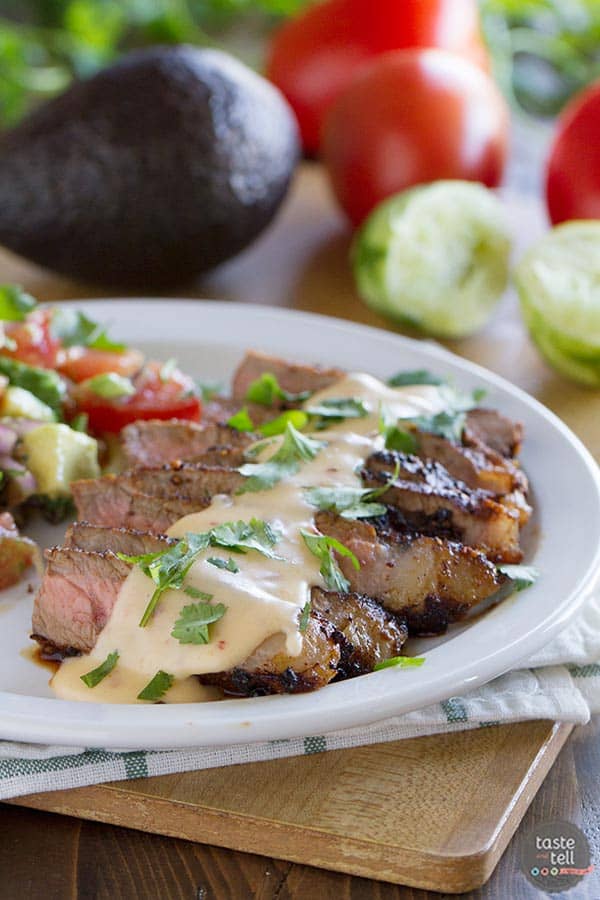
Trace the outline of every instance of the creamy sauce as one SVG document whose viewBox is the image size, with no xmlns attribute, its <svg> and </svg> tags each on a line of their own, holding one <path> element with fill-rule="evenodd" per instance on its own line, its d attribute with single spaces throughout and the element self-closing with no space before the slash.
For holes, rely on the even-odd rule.
<svg viewBox="0 0 600 900">
<path fill-rule="evenodd" d="M 161 699 L 165 702 L 186 702 L 214 699 L 217 691 L 200 685 L 193 675 L 218 672 L 243 664 L 266 639 L 278 633 L 284 636 L 287 655 L 297 656 L 303 647 L 298 619 L 314 585 L 323 585 L 319 560 L 307 549 L 300 530 L 314 531 L 315 508 L 307 501 L 304 489 L 317 486 L 362 486 L 356 470 L 370 454 L 384 445 L 378 429 L 381 404 L 396 418 L 437 412 L 444 407 L 438 388 L 424 385 L 393 390 L 367 374 L 351 374 L 308 399 L 307 406 L 338 398 L 361 398 L 369 414 L 362 418 L 350 418 L 312 436 L 326 444 L 311 461 L 301 462 L 298 472 L 264 491 L 215 498 L 209 507 L 179 520 L 168 530 L 171 537 L 182 537 L 189 532 L 204 532 L 221 523 L 255 518 L 266 521 L 281 534 L 273 551 L 284 559 L 269 559 L 253 549 L 246 554 L 232 553 L 223 548 L 211 548 L 202 552 L 189 571 L 185 583 L 214 596 L 213 602 L 226 605 L 226 615 L 210 626 L 209 644 L 181 644 L 170 634 L 183 606 L 195 602 L 181 590 L 165 591 L 148 626 L 140 628 L 138 624 L 156 585 L 136 566 L 124 582 L 111 615 L 91 654 L 63 661 L 51 684 L 61 698 L 100 702 L 131 703 L 159 669 L 172 674 L 177 681 Z M 93 669 L 115 650 L 119 652 L 118 665 L 92 690 L 79 677 Z M 280 448 L 283 437 L 268 440 L 252 462 L 265 462 Z M 234 558 L 240 572 L 232 573 L 206 562 L 208 557 Z"/>
</svg>

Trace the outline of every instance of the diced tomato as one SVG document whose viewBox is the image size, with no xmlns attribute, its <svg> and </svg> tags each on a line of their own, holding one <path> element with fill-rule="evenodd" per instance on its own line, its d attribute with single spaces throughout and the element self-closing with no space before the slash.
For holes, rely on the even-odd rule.
<svg viewBox="0 0 600 900">
<path fill-rule="evenodd" d="M 141 369 L 144 359 L 143 355 L 140 351 L 133 349 L 127 349 L 121 352 L 102 350 L 76 346 L 63 351 L 59 355 L 57 366 L 58 370 L 73 381 L 79 383 L 97 375 L 111 372 L 127 377 L 133 376 Z"/>
<path fill-rule="evenodd" d="M 74 392 L 79 412 L 87 413 L 90 430 L 96 433 L 117 433 L 128 424 L 141 419 L 168 419 L 172 418 L 199 421 L 201 416 L 201 402 L 196 392 L 193 380 L 177 369 L 169 372 L 167 378 L 163 372 L 163 366 L 159 363 L 148 363 L 134 380 L 135 394 L 115 399 L 102 398 L 81 384 Z"/>
<path fill-rule="evenodd" d="M 24 322 L 7 322 L 4 327 L 5 335 L 17 346 L 13 349 L 2 348 L 2 354 L 10 356 L 29 365 L 44 368 L 55 368 L 60 347 L 59 341 L 52 336 L 50 328 L 51 309 L 40 309 L 32 311 Z"/>
</svg>

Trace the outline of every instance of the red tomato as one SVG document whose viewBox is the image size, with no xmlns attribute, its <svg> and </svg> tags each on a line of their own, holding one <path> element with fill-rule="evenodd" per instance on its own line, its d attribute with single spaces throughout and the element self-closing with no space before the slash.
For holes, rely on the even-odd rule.
<svg viewBox="0 0 600 900">
<path fill-rule="evenodd" d="M 553 225 L 570 219 L 600 219 L 600 82 L 599 80 L 573 99 L 566 107 L 559 119 L 547 166 L 546 179 L 546 194 L 549 213 Z"/>
<path fill-rule="evenodd" d="M 505 102 L 491 79 L 471 63 L 445 51 L 427 49 L 399 51 L 382 56 L 360 72 L 335 103 L 326 120 L 323 141 L 323 154 L 337 198 L 353 222 L 358 225 L 378 203 L 389 196 L 415 184 L 442 179 L 463 179 L 483 182 L 486 186 L 496 186 L 501 182 L 506 158 L 509 115 Z"/>
<path fill-rule="evenodd" d="M 201 413 L 201 402 L 196 394 L 193 380 L 176 369 L 169 376 L 167 382 L 161 379 L 162 364 L 158 363 L 148 363 L 134 381 L 136 393 L 128 397 L 109 399 L 103 398 L 89 391 L 83 383 L 76 389 L 75 396 L 78 411 L 88 414 L 90 430 L 96 433 L 117 433 L 126 425 L 141 419 L 169 419 L 174 418 L 195 421 L 199 421 Z"/>
<path fill-rule="evenodd" d="M 16 349 L 12 350 L 2 347 L 2 354 L 10 356 L 32 366 L 47 368 L 55 367 L 60 346 L 59 342 L 51 336 L 50 321 L 53 310 L 47 309 L 33 311 L 28 314 L 26 321 L 10 323 L 5 323 L 4 331 L 8 338 L 16 343 Z"/>
<path fill-rule="evenodd" d="M 319 147 L 321 127 L 326 113 L 335 99 L 350 82 L 360 66 L 386 51 L 416 47 L 440 47 L 463 55 L 482 67 L 489 69 L 488 57 L 481 38 L 476 0 L 329 0 L 310 8 L 300 16 L 289 21 L 275 34 L 267 61 L 267 75 L 283 92 L 297 115 L 305 150 L 315 154 Z"/>
<path fill-rule="evenodd" d="M 61 354 L 57 364 L 59 371 L 73 381 L 78 383 L 99 374 L 111 372 L 127 377 L 133 376 L 141 369 L 144 359 L 143 355 L 140 351 L 133 349 L 128 349 L 121 352 L 109 351 L 76 346 L 67 349 Z"/>
</svg>

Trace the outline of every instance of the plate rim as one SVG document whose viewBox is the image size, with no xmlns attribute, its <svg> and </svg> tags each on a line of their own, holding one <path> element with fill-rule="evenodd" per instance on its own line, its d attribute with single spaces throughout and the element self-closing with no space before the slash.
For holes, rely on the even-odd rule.
<svg viewBox="0 0 600 900">
<path fill-rule="evenodd" d="M 326 707 L 327 725 L 325 732 L 369 724 L 434 703 L 484 684 L 515 667 L 542 648 L 585 601 L 595 586 L 600 567 L 600 541 L 585 572 L 577 579 L 569 595 L 538 625 L 482 660 L 468 661 L 453 674 L 452 689 L 433 699 L 406 704 L 399 711 L 391 680 L 399 674 L 390 669 L 333 685 L 314 693 L 233 700 L 218 703 L 151 706 L 84 703 L 0 691 L 0 739 L 78 747 L 83 746 L 117 750 L 142 749 L 152 750 L 245 743 L 301 737 L 320 732 L 306 727 L 306 720 L 314 713 L 315 699 L 326 695 L 332 702 L 316 704 Z M 414 339 L 392 331 L 313 312 L 223 300 L 158 297 L 65 300 L 79 310 L 101 307 L 104 312 L 117 305 L 134 306 L 141 303 L 162 308 L 168 303 L 174 314 L 173 304 L 209 314 L 215 312 L 285 320 L 296 319 L 310 325 L 332 326 L 347 334 L 370 335 L 454 366 L 469 376 L 478 377 L 509 394 L 557 430 L 583 466 L 595 490 L 596 508 L 600 516 L 600 472 L 592 455 L 571 429 L 542 403 L 505 378 L 431 341 Z M 424 669 L 402 671 L 402 686 L 420 696 L 419 675 Z M 206 732 L 210 712 L 214 710 L 212 735 Z M 132 727 L 130 720 L 133 709 L 137 723 Z M 356 703 L 364 710 L 357 719 Z M 220 715 L 225 706 L 232 715 Z M 341 706 L 334 702 L 334 694 L 342 701 Z"/>
</svg>

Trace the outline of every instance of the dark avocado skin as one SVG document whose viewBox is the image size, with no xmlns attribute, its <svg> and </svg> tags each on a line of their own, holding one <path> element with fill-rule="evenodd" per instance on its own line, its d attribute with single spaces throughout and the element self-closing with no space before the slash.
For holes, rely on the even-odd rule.
<svg viewBox="0 0 600 900">
<path fill-rule="evenodd" d="M 0 244 L 44 266 L 76 278 L 112 286 L 161 288 L 184 282 L 226 260 L 248 245 L 270 223 L 286 192 L 300 151 L 295 120 L 282 95 L 269 83 L 223 52 L 180 46 L 135 52 L 41 107 L 0 140 Z"/>
</svg>

